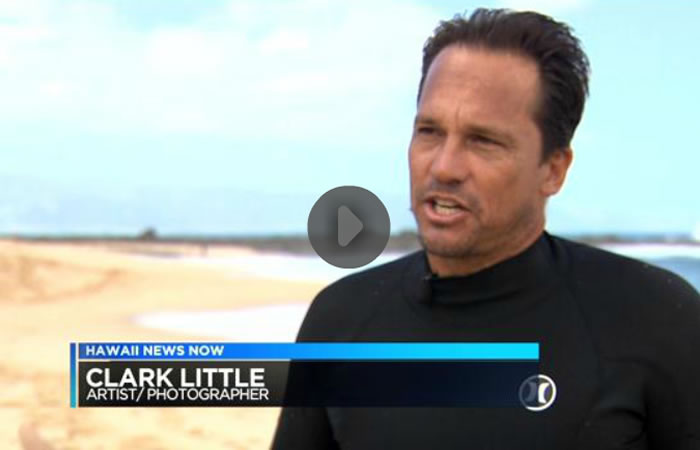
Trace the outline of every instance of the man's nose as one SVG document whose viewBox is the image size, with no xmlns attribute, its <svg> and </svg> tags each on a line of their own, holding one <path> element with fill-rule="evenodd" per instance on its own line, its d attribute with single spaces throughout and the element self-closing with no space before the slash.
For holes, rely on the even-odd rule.
<svg viewBox="0 0 700 450">
<path fill-rule="evenodd" d="M 431 173 L 435 180 L 441 183 L 449 184 L 462 183 L 468 176 L 469 171 L 466 152 L 462 147 L 459 139 L 453 136 L 449 136 L 443 141 L 443 145 L 438 149 L 432 162 Z"/>
</svg>

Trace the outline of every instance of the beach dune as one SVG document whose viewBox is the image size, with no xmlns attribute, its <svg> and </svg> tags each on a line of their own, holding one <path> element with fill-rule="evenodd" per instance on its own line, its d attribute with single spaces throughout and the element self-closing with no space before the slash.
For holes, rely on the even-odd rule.
<svg viewBox="0 0 700 450">
<path fill-rule="evenodd" d="M 165 310 L 172 311 L 230 310 L 236 308 L 311 300 L 323 286 L 317 283 L 276 280 L 273 273 L 268 279 L 231 276 L 232 269 L 215 265 L 189 264 L 178 258 L 157 258 L 145 255 L 202 255 L 200 246 L 115 243 L 85 244 L 32 243 L 0 240 L 0 387 L 0 448 L 22 448 L 20 441 L 35 448 L 78 449 L 161 449 L 218 448 L 241 449 L 269 447 L 279 409 L 272 408 L 69 408 L 69 342 L 81 341 L 210 341 L 214 339 L 139 327 L 132 319 L 137 315 Z M 218 257 L 247 254 L 251 249 L 233 247 L 218 247 L 207 255 Z"/>
</svg>

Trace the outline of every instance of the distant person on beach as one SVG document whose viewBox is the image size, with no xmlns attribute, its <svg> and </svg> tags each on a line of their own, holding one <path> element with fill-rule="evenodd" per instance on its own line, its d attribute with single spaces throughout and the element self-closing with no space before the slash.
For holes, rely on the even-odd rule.
<svg viewBox="0 0 700 450">
<path fill-rule="evenodd" d="M 315 298 L 300 330 L 297 341 L 540 342 L 540 374 L 534 374 L 539 391 L 534 407 L 494 408 L 283 408 L 272 447 L 280 449 L 618 449 L 700 450 L 700 296 L 684 279 L 657 267 L 553 236 L 545 231 L 545 204 L 562 187 L 573 156 L 570 142 L 580 121 L 588 91 L 589 61 L 569 26 L 539 13 L 478 8 L 470 17 L 460 16 L 441 23 L 425 44 L 415 123 L 409 150 L 411 201 L 423 250 L 332 283 Z"/>
</svg>

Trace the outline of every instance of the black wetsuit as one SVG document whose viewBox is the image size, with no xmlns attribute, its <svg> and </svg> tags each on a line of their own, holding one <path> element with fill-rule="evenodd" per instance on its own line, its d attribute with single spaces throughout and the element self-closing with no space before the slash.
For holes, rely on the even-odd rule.
<svg viewBox="0 0 700 450">
<path fill-rule="evenodd" d="M 556 382 L 557 400 L 547 409 L 537 412 L 523 408 L 284 408 L 272 447 L 283 449 L 554 449 L 652 449 L 659 450 L 700 449 L 700 296 L 687 282 L 667 271 L 635 260 L 544 234 L 532 246 L 517 256 L 470 276 L 447 278 L 431 278 L 424 252 L 417 252 L 387 264 L 342 279 L 323 290 L 314 301 L 301 328 L 298 341 L 425 341 L 503 342 L 534 341 L 540 342 L 540 371 Z"/>
</svg>

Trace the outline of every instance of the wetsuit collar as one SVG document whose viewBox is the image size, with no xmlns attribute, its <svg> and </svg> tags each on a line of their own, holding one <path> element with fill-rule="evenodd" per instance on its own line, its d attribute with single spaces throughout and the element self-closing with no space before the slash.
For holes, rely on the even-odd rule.
<svg viewBox="0 0 700 450">
<path fill-rule="evenodd" d="M 556 276 L 551 265 L 552 257 L 549 234 L 545 232 L 529 247 L 519 254 L 473 274 L 464 276 L 438 277 L 431 273 L 424 250 L 417 255 L 414 261 L 407 274 L 421 285 L 412 284 L 416 287 L 414 295 L 418 301 L 439 304 L 464 304 L 510 298 L 514 295 L 527 293 L 549 285 Z"/>
</svg>

